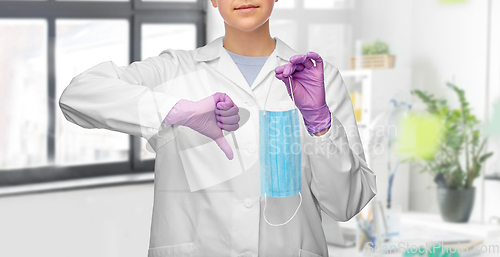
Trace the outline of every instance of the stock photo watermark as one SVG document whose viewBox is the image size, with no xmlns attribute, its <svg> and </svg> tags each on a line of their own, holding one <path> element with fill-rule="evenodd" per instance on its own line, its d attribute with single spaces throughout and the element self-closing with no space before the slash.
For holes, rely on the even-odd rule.
<svg viewBox="0 0 500 257">
<path fill-rule="evenodd" d="M 370 128 L 368 137 L 362 137 L 366 140 L 361 141 L 359 130 L 357 125 L 344 125 L 333 118 L 331 124 L 327 133 L 312 140 L 307 140 L 308 137 L 317 137 L 303 133 L 309 133 L 303 128 L 303 124 L 284 124 L 280 122 L 273 121 L 268 124 L 268 131 L 273 134 L 269 143 L 271 154 L 294 154 L 321 155 L 330 158 L 340 155 L 348 155 L 352 152 L 358 154 L 362 152 L 365 154 L 382 155 L 387 153 L 389 149 L 387 138 L 396 138 L 400 132 L 397 126 L 377 125 Z M 144 129 L 143 136 L 148 139 L 157 132 L 159 138 L 174 139 L 179 133 L 175 127 L 168 126 L 160 131 Z M 241 128 L 251 117 L 247 117 L 240 125 Z M 149 147 L 147 151 L 154 152 L 153 147 Z M 200 145 L 206 143 L 205 141 L 200 141 Z M 302 138 L 298 142 L 296 138 Z M 190 147 L 196 147 L 199 145 L 193 145 Z M 316 131 L 320 129 L 311 128 Z M 162 147 L 157 145 L 156 148 Z M 329 141 L 333 143 L 325 143 Z"/>
<path fill-rule="evenodd" d="M 297 142 L 291 139 L 298 136 L 299 138 L 301 133 L 299 125 L 282 125 L 272 122 L 270 124 L 270 131 L 273 131 L 273 139 L 269 140 L 271 153 L 276 154 L 284 153 L 285 154 L 318 154 L 328 157 L 338 155 L 349 154 L 353 150 L 356 152 L 362 149 L 366 154 L 382 154 L 387 151 L 388 146 L 385 140 L 370 140 L 364 144 L 360 141 L 349 142 L 349 139 L 358 138 L 359 134 L 357 126 L 345 126 L 336 124 L 332 124 L 327 135 L 322 136 L 333 140 L 335 144 L 326 144 L 321 140 L 306 140 L 303 142 Z M 382 126 L 379 128 L 373 128 L 371 138 L 381 138 L 390 133 L 397 136 L 397 127 L 386 127 Z"/>
<path fill-rule="evenodd" d="M 453 244 L 445 244 L 442 242 L 438 243 L 434 242 L 426 242 L 426 245 L 414 245 L 407 242 L 400 242 L 397 244 L 384 244 L 379 246 L 375 245 L 371 242 L 368 242 L 365 247 L 365 251 L 372 253 L 392 253 L 396 252 L 405 253 L 422 254 L 449 253 L 463 253 L 486 254 L 496 254 L 500 253 L 500 245 L 491 245 L 479 244 L 471 246 L 472 245 L 459 243 Z"/>
</svg>

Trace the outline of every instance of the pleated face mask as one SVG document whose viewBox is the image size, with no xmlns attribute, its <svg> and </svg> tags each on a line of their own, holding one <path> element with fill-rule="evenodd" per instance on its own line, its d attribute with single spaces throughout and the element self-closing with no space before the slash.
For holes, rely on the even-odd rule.
<svg viewBox="0 0 500 257">
<path fill-rule="evenodd" d="M 300 127 L 298 109 L 295 108 L 287 111 L 271 111 L 261 110 L 259 123 L 260 127 L 260 191 L 261 197 L 265 197 L 264 214 L 264 218 L 267 223 L 272 226 L 279 226 L 287 224 L 295 215 L 299 209 L 302 201 L 301 190 L 302 192 L 301 169 L 301 150 Z M 273 224 L 269 223 L 266 216 L 267 197 L 288 197 L 298 195 L 300 196 L 300 202 L 295 212 L 289 220 L 280 224 Z M 294 101 L 293 96 L 293 89 L 292 92 L 292 101 Z"/>
</svg>

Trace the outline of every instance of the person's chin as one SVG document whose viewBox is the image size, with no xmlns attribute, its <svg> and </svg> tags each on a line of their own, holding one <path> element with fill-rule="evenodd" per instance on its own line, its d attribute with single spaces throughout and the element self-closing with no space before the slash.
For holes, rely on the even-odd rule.
<svg viewBox="0 0 500 257">
<path fill-rule="evenodd" d="M 260 22 L 262 23 L 256 22 L 250 22 L 252 23 L 243 24 L 239 24 L 236 26 L 235 27 L 241 31 L 250 32 L 254 31 L 258 29 L 266 23 L 264 22 Z"/>
</svg>

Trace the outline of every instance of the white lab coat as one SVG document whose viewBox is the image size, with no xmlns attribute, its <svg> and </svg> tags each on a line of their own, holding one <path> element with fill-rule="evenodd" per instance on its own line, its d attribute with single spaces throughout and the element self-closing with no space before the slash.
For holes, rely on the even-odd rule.
<svg viewBox="0 0 500 257">
<path fill-rule="evenodd" d="M 259 126 L 259 110 L 264 107 L 268 110 L 286 110 L 294 108 L 283 83 L 275 78 L 275 68 L 288 62 L 290 57 L 297 53 L 276 37 L 276 47 L 250 88 L 240 71 L 223 47 L 223 36 L 202 47 L 191 51 L 167 50 L 156 56 L 121 68 L 110 62 L 101 63 L 74 78 L 61 96 L 59 103 L 66 119 L 84 128 L 101 128 L 144 137 L 156 152 L 153 210 L 148 257 L 187 256 L 205 257 L 214 256 L 259 256 L 263 257 L 298 256 L 328 256 L 327 246 L 321 223 L 321 209 L 337 221 L 347 221 L 359 212 L 376 194 L 376 177 L 366 164 L 350 98 L 338 69 L 325 61 L 325 79 L 327 103 L 332 114 L 332 127 L 324 136 L 314 137 L 307 133 L 301 116 L 302 166 L 302 203 L 296 216 L 286 225 L 278 227 L 269 226 L 264 220 L 262 214 L 264 199 L 260 197 Z M 240 113 L 243 117 L 238 130 L 226 136 L 235 153 L 232 161 L 228 160 L 214 142 L 184 126 L 164 126 L 162 120 L 179 99 L 199 100 L 216 92 L 227 93 L 241 109 Z M 267 198 L 266 218 L 273 223 L 281 223 L 290 218 L 298 205 L 299 196 L 282 198 Z"/>
</svg>

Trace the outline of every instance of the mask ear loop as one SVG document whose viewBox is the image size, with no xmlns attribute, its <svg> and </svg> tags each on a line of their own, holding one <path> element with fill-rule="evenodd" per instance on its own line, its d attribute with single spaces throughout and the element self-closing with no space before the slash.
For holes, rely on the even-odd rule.
<svg viewBox="0 0 500 257">
<path fill-rule="evenodd" d="M 267 115 L 266 114 L 266 111 L 267 101 L 271 90 L 273 85 L 274 80 L 271 80 L 271 83 L 267 94 L 266 97 L 264 104 L 264 108 L 263 111 L 264 109 L 263 116 Z M 277 55 L 276 58 L 278 58 Z"/>
<path fill-rule="evenodd" d="M 264 219 L 268 225 L 273 226 L 281 226 L 285 225 L 291 221 L 296 215 L 301 205 L 302 201 L 302 196 L 299 190 L 300 201 L 298 206 L 291 218 L 289 218 L 286 222 L 278 224 L 273 224 L 268 221 L 265 214 L 266 214 L 267 198 L 265 192 L 265 203 L 264 207 L 263 212 Z"/>
<path fill-rule="evenodd" d="M 290 75 L 288 79 L 289 79 L 289 82 L 291 94 L 292 100 L 295 106 L 294 96 L 293 89 L 292 80 L 292 76 Z M 294 108 L 293 111 L 293 113 L 295 113 L 295 109 L 297 108 Z"/>
</svg>

